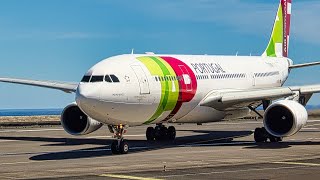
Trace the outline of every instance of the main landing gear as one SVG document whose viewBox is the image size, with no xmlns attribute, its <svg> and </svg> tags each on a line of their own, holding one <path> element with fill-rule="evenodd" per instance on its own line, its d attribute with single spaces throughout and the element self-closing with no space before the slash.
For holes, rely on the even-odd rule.
<svg viewBox="0 0 320 180">
<path fill-rule="evenodd" d="M 114 133 L 113 137 L 117 139 L 113 141 L 111 145 L 111 148 L 112 154 L 127 154 L 129 150 L 129 145 L 127 141 L 123 139 L 123 134 L 126 133 L 126 130 L 125 130 L 123 125 L 120 125 L 116 126 L 109 126 L 109 130 L 113 133 Z"/>
<path fill-rule="evenodd" d="M 268 133 L 264 127 L 260 128 L 256 128 L 254 132 L 254 138 L 255 142 L 259 143 L 263 142 L 267 142 L 268 138 L 270 141 L 271 142 L 278 142 L 282 141 L 282 137 L 276 137 Z"/>
<path fill-rule="evenodd" d="M 169 126 L 168 128 L 166 127 L 162 124 L 157 124 L 155 128 L 151 127 L 148 127 L 146 131 L 146 137 L 148 141 L 152 141 L 169 140 L 174 140 L 176 136 L 176 131 L 174 127 L 175 126 Z"/>
</svg>

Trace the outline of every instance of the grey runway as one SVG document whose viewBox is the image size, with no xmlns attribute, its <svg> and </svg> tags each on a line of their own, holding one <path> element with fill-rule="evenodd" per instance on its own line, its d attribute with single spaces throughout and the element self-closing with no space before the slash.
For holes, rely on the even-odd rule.
<svg viewBox="0 0 320 180">
<path fill-rule="evenodd" d="M 253 142 L 253 130 L 257 127 L 263 126 L 261 122 L 251 121 L 239 121 L 205 124 L 201 126 L 193 125 L 175 125 L 177 132 L 177 139 L 173 142 L 147 142 L 145 136 L 146 126 L 129 128 L 126 138 L 130 144 L 130 153 L 125 155 L 112 155 L 109 146 L 112 140 L 111 136 L 106 127 L 86 136 L 70 136 L 59 126 L 52 127 L 34 128 L 0 129 L 0 179 L 31 179 L 40 178 L 49 179 L 53 178 L 70 179 L 187 179 L 300 179 L 304 178 L 311 179 L 320 179 L 320 121 L 315 120 L 308 122 L 307 126 L 294 136 L 285 139 L 279 143 L 273 143 L 257 144 Z"/>
</svg>

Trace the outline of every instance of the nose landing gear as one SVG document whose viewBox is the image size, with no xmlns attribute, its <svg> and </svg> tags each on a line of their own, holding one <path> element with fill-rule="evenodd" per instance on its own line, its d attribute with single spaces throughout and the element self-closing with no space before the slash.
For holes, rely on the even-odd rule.
<svg viewBox="0 0 320 180">
<path fill-rule="evenodd" d="M 114 126 L 110 127 L 109 125 L 109 130 L 113 132 L 114 133 L 113 137 L 117 139 L 113 141 L 111 145 L 111 148 L 112 154 L 127 154 L 129 150 L 129 145 L 127 141 L 123 139 L 123 134 L 126 133 L 126 130 L 125 130 L 123 125 L 117 125 L 119 126 Z"/>
<path fill-rule="evenodd" d="M 157 124 L 155 128 L 151 127 L 148 127 L 146 131 L 146 137 L 148 141 L 152 141 L 169 140 L 174 140 L 176 136 L 176 131 L 174 127 L 175 126 L 169 126 L 168 128 L 166 127 L 162 124 Z"/>
</svg>

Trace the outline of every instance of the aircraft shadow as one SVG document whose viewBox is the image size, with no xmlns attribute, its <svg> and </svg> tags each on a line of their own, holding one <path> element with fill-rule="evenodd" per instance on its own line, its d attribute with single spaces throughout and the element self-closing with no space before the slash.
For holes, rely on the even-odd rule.
<svg viewBox="0 0 320 180">
<path fill-rule="evenodd" d="M 250 131 L 217 131 L 195 130 L 177 130 L 181 132 L 192 132 L 200 134 L 178 137 L 173 141 L 167 141 L 149 142 L 145 140 L 128 140 L 130 147 L 130 154 L 138 153 L 160 149 L 173 148 L 181 146 L 246 146 L 243 148 L 254 149 L 280 149 L 298 145 L 320 145 L 320 142 L 291 142 L 269 143 L 256 144 L 251 141 L 238 141 L 235 139 L 242 137 L 249 136 L 254 132 Z M 109 145 L 113 141 L 109 139 L 83 138 L 60 138 L 38 137 L 14 137 L 0 136 L 0 140 L 18 140 L 25 141 L 46 142 L 50 143 L 41 146 L 63 146 L 86 145 L 98 145 L 99 147 L 76 149 L 78 150 L 72 150 L 53 152 L 35 155 L 28 159 L 36 161 L 55 160 L 60 160 L 75 159 L 108 156 L 112 155 Z"/>
</svg>

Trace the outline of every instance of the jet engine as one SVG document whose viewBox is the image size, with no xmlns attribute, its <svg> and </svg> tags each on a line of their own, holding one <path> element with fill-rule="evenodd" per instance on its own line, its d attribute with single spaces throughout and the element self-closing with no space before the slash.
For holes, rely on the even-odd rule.
<svg viewBox="0 0 320 180">
<path fill-rule="evenodd" d="M 296 133 L 306 124 L 308 117 L 307 111 L 304 106 L 295 101 L 289 100 L 283 100 L 274 103 L 267 108 L 265 113 L 264 120 L 264 125 L 267 131 L 272 135 L 276 137 L 286 137 L 294 135 Z"/>
<path fill-rule="evenodd" d="M 89 117 L 81 111 L 81 110 L 77 105 L 76 103 L 73 103 L 64 108 L 64 109 L 61 115 L 61 123 L 63 127 L 66 132 L 72 135 L 85 135 L 95 131 L 99 129 L 103 124 Z"/>
</svg>

